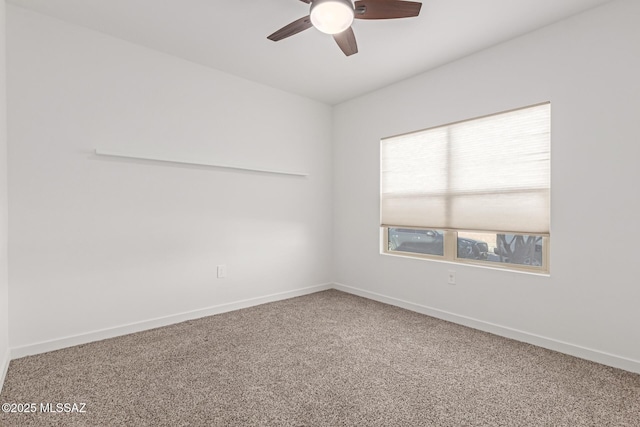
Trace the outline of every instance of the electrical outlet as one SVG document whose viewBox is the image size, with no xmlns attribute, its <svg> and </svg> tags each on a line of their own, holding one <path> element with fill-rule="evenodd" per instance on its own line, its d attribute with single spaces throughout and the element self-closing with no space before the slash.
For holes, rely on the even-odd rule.
<svg viewBox="0 0 640 427">
<path fill-rule="evenodd" d="M 217 278 L 226 278 L 227 274 L 227 270 L 226 265 L 218 265 L 217 268 Z"/>
<path fill-rule="evenodd" d="M 453 270 L 449 270 L 448 273 L 448 284 L 454 285 L 455 283 L 456 285 L 456 272 Z"/>
</svg>

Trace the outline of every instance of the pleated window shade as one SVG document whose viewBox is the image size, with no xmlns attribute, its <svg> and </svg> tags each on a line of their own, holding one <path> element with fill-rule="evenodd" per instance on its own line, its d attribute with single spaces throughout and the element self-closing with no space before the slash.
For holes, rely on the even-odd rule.
<svg viewBox="0 0 640 427">
<path fill-rule="evenodd" d="M 461 230 L 489 231 L 545 235 L 549 233 L 550 213 L 550 103 L 538 105 L 447 125 L 409 134 L 383 139 L 381 144 L 381 226 L 398 226 Z"/>
</svg>

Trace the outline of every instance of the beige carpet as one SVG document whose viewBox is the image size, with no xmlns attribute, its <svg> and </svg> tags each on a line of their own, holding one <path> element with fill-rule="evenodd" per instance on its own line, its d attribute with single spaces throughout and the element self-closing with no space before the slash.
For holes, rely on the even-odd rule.
<svg viewBox="0 0 640 427">
<path fill-rule="evenodd" d="M 36 414 L 0 413 L 0 426 L 451 426 L 640 426 L 640 376 L 478 331 L 358 297 L 332 290 L 40 355 L 11 361 L 0 403 L 37 403 Z M 85 403 L 85 413 L 46 412 L 41 413 L 40 402 L 49 402 L 54 411 L 57 403 Z"/>
</svg>

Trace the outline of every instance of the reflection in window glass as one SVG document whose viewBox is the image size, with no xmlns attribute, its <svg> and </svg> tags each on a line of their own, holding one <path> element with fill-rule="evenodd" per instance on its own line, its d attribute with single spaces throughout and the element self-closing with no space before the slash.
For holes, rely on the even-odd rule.
<svg viewBox="0 0 640 427">
<path fill-rule="evenodd" d="M 482 259 L 491 262 L 506 264 L 524 265 L 534 267 L 543 267 L 543 236 L 531 235 L 487 233 L 463 232 L 458 232 L 458 258 Z"/>
<path fill-rule="evenodd" d="M 488 260 L 489 244 L 484 240 L 482 240 L 485 236 L 470 236 L 474 233 L 458 233 L 457 242 L 457 257 L 459 258 L 481 260 Z"/>
<path fill-rule="evenodd" d="M 444 239 L 442 230 L 417 229 L 401 228 L 388 228 L 388 251 L 394 251 L 442 256 L 444 255 Z"/>
</svg>

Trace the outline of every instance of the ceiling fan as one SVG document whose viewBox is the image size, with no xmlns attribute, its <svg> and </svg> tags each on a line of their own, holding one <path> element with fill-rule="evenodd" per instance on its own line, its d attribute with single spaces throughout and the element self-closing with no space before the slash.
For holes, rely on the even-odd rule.
<svg viewBox="0 0 640 427">
<path fill-rule="evenodd" d="M 349 56 L 358 52 L 355 36 L 351 25 L 354 19 L 390 19 L 412 17 L 418 16 L 422 5 L 420 2 L 396 0 L 336 0 L 299 0 L 310 5 L 310 13 L 306 16 L 288 24 L 267 37 L 273 41 L 279 41 L 303 31 L 313 26 L 322 32 L 333 35 L 334 39 L 345 55 Z"/>
</svg>

